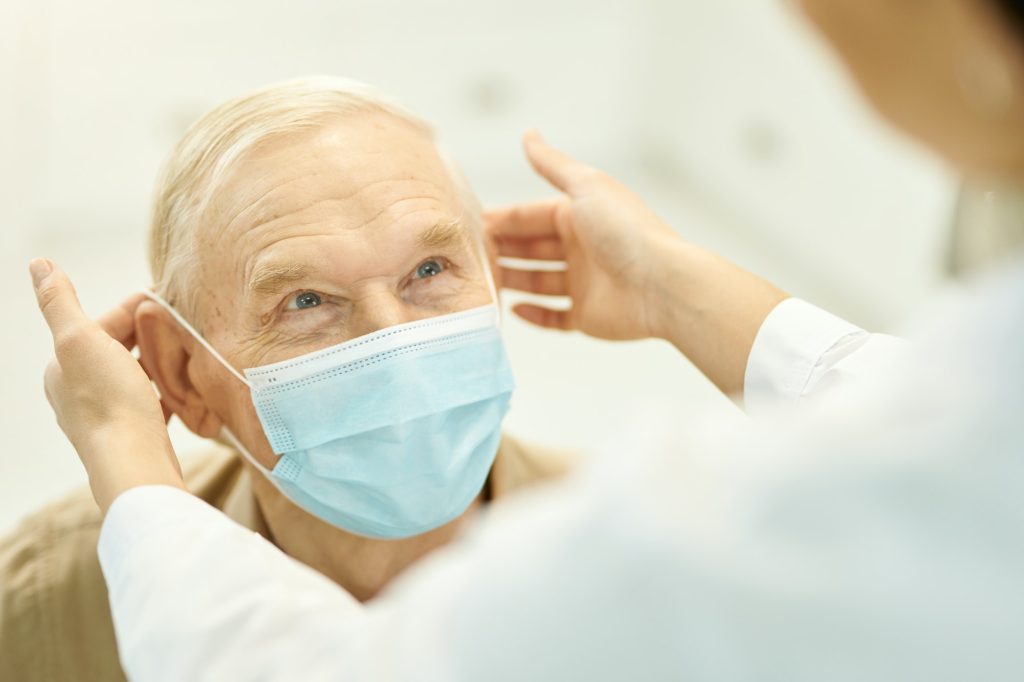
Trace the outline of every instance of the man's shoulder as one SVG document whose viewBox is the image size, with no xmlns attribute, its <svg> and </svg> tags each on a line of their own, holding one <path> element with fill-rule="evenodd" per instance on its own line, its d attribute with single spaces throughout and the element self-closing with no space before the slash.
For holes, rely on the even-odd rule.
<svg viewBox="0 0 1024 682">
<path fill-rule="evenodd" d="M 62 679 L 75 673 L 68 660 L 80 661 L 87 677 L 104 675 L 114 679 L 121 677 L 106 599 L 106 592 L 95 551 L 101 518 L 88 489 L 77 491 L 29 516 L 0 541 L 0 678 L 29 680 Z M 104 658 L 102 651 L 114 652 Z"/>
<path fill-rule="evenodd" d="M 83 486 L 25 517 L 6 538 L 0 540 L 0 546 L 7 548 L 30 541 L 38 548 L 50 547 L 63 541 L 83 535 L 90 538 L 97 536 L 102 522 L 102 517 L 88 487 Z M 220 498 L 229 493 L 242 471 L 242 466 L 234 452 L 217 444 L 204 450 L 184 455 L 181 459 L 183 475 L 189 491 L 216 507 Z"/>
<path fill-rule="evenodd" d="M 103 520 L 88 488 L 80 488 L 26 517 L 0 541 L 0 679 L 122 679 L 104 583 L 95 549 Z M 197 495 L 216 506 L 226 495 L 242 469 L 235 456 L 221 447 L 184 457 L 182 464 L 188 486 Z"/>
<path fill-rule="evenodd" d="M 103 520 L 89 489 L 83 486 L 25 517 L 4 537 L 0 538 L 0 575 L 22 569 L 59 552 L 78 549 L 83 541 L 91 559 L 95 559 L 95 546 Z M 242 465 L 232 451 L 220 446 L 214 446 L 205 450 L 183 456 L 181 461 L 183 473 L 188 489 L 198 497 L 216 507 L 231 492 L 242 471 Z M 0 579 L 0 590 L 5 591 L 12 583 Z"/>
</svg>

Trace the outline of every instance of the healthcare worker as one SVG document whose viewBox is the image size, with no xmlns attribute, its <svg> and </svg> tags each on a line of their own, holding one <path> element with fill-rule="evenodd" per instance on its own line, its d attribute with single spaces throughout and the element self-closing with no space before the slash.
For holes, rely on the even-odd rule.
<svg viewBox="0 0 1024 682">
<path fill-rule="evenodd" d="M 621 449 L 560 488 L 496 509 L 466 540 L 430 557 L 366 607 L 184 491 L 158 401 L 132 354 L 132 300 L 97 323 L 84 317 L 67 276 L 46 260 L 30 266 L 40 304 L 54 337 L 57 355 L 47 372 L 46 389 L 61 426 L 76 447 L 106 518 L 99 547 L 126 672 L 135 680 L 930 680 L 1019 680 L 1024 678 L 1024 267 L 1019 251 L 912 324 L 911 346 L 871 335 L 785 294 L 675 236 L 627 189 L 531 136 L 526 139 L 527 158 L 562 194 L 557 201 L 492 213 L 490 227 L 502 254 L 567 262 L 565 274 L 505 273 L 508 286 L 573 298 L 571 312 L 525 307 L 519 314 L 539 324 L 611 338 L 667 337 L 725 391 L 743 391 L 749 408 L 780 405 L 744 427 L 689 423 L 640 449 Z M 804 0 L 801 7 L 839 51 L 868 97 L 884 115 L 969 175 L 1024 182 L 1024 3 L 1008 0 Z"/>
</svg>

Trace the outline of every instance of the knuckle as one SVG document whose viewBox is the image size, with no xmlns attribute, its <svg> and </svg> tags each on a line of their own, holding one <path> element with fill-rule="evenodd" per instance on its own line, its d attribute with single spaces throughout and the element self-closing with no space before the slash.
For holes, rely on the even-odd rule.
<svg viewBox="0 0 1024 682">
<path fill-rule="evenodd" d="M 604 172 L 595 168 L 586 165 L 582 165 L 573 173 L 571 182 L 572 190 L 582 190 L 606 184 L 608 177 Z"/>
<path fill-rule="evenodd" d="M 83 349 L 88 340 L 87 331 L 80 325 L 73 325 L 63 330 L 55 336 L 54 343 L 55 351 L 58 358 L 73 356 L 79 354 Z"/>
<path fill-rule="evenodd" d="M 52 307 L 59 296 L 59 290 L 51 283 L 45 284 L 37 291 L 37 299 L 40 310 L 45 314 Z"/>
<path fill-rule="evenodd" d="M 524 206 L 517 204 L 509 209 L 508 214 L 508 222 L 516 224 L 520 223 L 528 216 Z"/>
</svg>

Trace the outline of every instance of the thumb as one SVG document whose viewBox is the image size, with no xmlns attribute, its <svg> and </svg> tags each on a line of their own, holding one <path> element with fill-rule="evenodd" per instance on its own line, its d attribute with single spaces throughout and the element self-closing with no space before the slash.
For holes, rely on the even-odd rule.
<svg viewBox="0 0 1024 682">
<path fill-rule="evenodd" d="M 88 321 L 82 309 L 73 286 L 67 276 L 48 259 L 35 259 L 29 264 L 38 305 L 55 341 Z"/>
<path fill-rule="evenodd" d="M 529 162 L 538 173 L 559 190 L 571 195 L 580 182 L 588 177 L 592 169 L 585 164 L 563 153 L 548 145 L 536 130 L 531 130 L 526 133 L 523 138 L 524 149 Z"/>
</svg>

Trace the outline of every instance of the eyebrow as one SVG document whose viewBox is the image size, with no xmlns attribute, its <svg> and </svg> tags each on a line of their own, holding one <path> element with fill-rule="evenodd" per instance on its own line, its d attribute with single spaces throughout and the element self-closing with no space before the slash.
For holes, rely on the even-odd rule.
<svg viewBox="0 0 1024 682">
<path fill-rule="evenodd" d="M 302 264 L 270 264 L 257 267 L 252 276 L 249 283 L 249 288 L 252 292 L 260 294 L 270 294 L 275 293 L 295 282 L 309 277 L 309 269 Z"/>
<path fill-rule="evenodd" d="M 312 269 L 302 264 L 289 264 L 272 263 L 256 267 L 249 281 L 249 290 L 256 294 L 267 295 L 276 293 L 299 281 L 310 278 Z M 468 241 L 466 232 L 462 223 L 456 220 L 439 222 L 428 228 L 418 235 L 416 241 L 421 248 L 442 249 L 465 245 Z"/>
<path fill-rule="evenodd" d="M 467 235 L 462 223 L 456 220 L 439 222 L 423 231 L 417 238 L 420 247 L 441 249 L 446 247 L 461 246 L 465 244 Z"/>
</svg>

